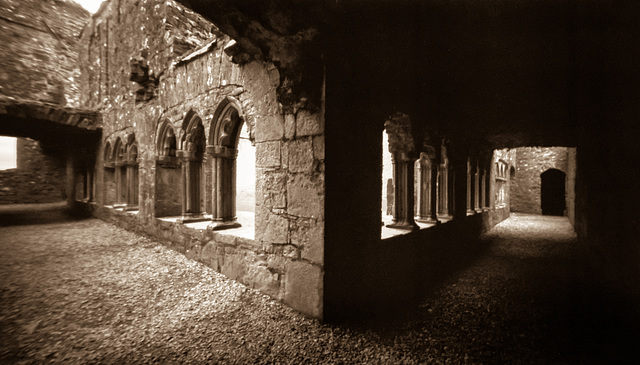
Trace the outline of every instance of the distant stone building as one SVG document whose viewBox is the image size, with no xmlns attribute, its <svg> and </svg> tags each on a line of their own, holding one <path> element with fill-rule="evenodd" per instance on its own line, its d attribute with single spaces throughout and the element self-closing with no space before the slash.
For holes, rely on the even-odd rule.
<svg viewBox="0 0 640 365">
<path fill-rule="evenodd" d="M 575 171 L 575 149 L 563 147 L 546 148 L 542 147 L 521 147 L 515 149 L 516 159 L 515 168 L 512 172 L 511 197 L 511 210 L 516 212 L 557 215 L 568 215 L 572 210 L 572 203 L 575 199 L 575 172 L 572 176 L 569 171 Z"/>
</svg>

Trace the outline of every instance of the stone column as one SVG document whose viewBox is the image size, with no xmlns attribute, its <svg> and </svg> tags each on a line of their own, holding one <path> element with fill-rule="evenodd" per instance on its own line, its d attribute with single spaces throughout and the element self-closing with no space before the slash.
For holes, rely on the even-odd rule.
<svg viewBox="0 0 640 365">
<path fill-rule="evenodd" d="M 445 204 L 444 211 L 447 216 L 451 217 L 453 216 L 455 201 L 455 176 L 452 164 L 448 163 L 443 170 L 446 171 L 446 175 L 444 177 L 444 183 L 446 186 L 447 191 L 446 194 L 446 200 Z"/>
<path fill-rule="evenodd" d="M 467 178 L 466 185 L 466 203 L 467 201 L 466 209 L 467 213 L 473 213 L 474 209 L 474 196 L 473 179 L 474 175 L 472 173 L 471 164 L 470 160 L 467 160 L 467 165 L 466 174 Z"/>
<path fill-rule="evenodd" d="M 134 173 L 133 171 L 135 167 L 132 162 L 128 162 L 126 168 L 126 182 L 127 180 L 126 187 L 126 210 L 131 210 L 135 209 L 133 202 L 133 197 L 134 191 L 133 193 L 134 183 L 133 181 L 134 177 Z"/>
<path fill-rule="evenodd" d="M 207 146 L 207 153 L 211 155 L 212 189 L 212 222 L 208 225 L 208 229 L 213 230 L 217 230 L 238 227 L 242 225 L 237 222 L 236 211 L 236 168 L 237 150 L 224 146 Z"/>
<path fill-rule="evenodd" d="M 438 175 L 440 164 L 442 160 L 442 154 L 440 149 L 438 148 L 434 157 L 430 159 L 431 188 L 430 191 L 430 205 L 431 221 L 436 224 L 439 223 L 438 216 L 438 196 L 442 188 L 438 183 Z"/>
<path fill-rule="evenodd" d="M 474 166 L 474 210 L 477 212 L 481 211 L 480 198 L 480 177 L 479 168 L 477 164 L 477 162 Z"/>
<path fill-rule="evenodd" d="M 431 164 L 428 158 L 423 155 L 418 161 L 418 208 L 417 221 L 422 222 L 430 222 L 431 218 L 431 192 L 432 188 L 431 173 Z"/>
<path fill-rule="evenodd" d="M 182 160 L 183 199 L 182 216 L 178 221 L 181 223 L 187 223 L 207 220 L 201 207 L 201 197 L 200 193 L 201 179 L 201 170 L 202 166 L 201 159 L 197 156 L 195 151 L 178 151 Z"/>
<path fill-rule="evenodd" d="M 480 195 L 480 200 L 481 204 L 479 207 L 483 209 L 487 207 L 486 201 L 487 202 L 486 196 L 487 198 L 486 187 L 486 168 L 483 167 L 482 170 L 481 180 Z"/>
<path fill-rule="evenodd" d="M 87 172 L 88 195 L 88 202 L 94 202 L 95 200 L 95 193 L 94 189 L 95 189 L 94 177 L 94 173 L 93 166 L 89 166 Z"/>
<path fill-rule="evenodd" d="M 411 230 L 415 230 L 419 228 L 415 222 L 414 217 L 414 166 L 416 158 L 408 153 L 402 152 L 397 152 L 393 154 L 393 169 L 395 184 L 395 196 L 394 215 L 392 223 L 386 227 L 393 228 Z"/>
</svg>

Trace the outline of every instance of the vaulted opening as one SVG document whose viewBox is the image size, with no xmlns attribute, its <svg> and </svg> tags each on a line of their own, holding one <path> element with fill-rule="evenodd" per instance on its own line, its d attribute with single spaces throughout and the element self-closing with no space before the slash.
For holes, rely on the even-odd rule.
<svg viewBox="0 0 640 365">
<path fill-rule="evenodd" d="M 565 205 L 566 179 L 566 174 L 560 170 L 554 169 L 549 169 L 540 175 L 541 179 L 541 209 L 543 215 L 550 215 L 561 216 L 565 215 L 566 203 Z"/>
</svg>

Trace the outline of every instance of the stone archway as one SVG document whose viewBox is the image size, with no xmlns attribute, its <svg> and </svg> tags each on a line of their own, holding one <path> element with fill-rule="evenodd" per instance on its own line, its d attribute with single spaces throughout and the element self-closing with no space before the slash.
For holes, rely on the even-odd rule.
<svg viewBox="0 0 640 365">
<path fill-rule="evenodd" d="M 549 169 L 541 174 L 541 207 L 543 215 L 552 215 L 563 216 L 565 213 L 566 203 L 565 190 L 566 174 L 560 170 L 554 169 Z"/>
</svg>

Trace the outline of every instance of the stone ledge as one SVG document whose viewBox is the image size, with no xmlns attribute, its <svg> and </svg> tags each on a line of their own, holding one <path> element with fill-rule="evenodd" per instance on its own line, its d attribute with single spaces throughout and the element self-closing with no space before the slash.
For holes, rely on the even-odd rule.
<svg viewBox="0 0 640 365">
<path fill-rule="evenodd" d="M 66 107 L 59 105 L 45 103 L 18 99 L 4 96 L 0 96 L 0 115 L 4 114 L 11 117 L 29 119 L 43 120 L 75 127 L 87 130 L 96 130 L 99 126 L 101 119 L 101 113 L 92 110 Z"/>
</svg>

